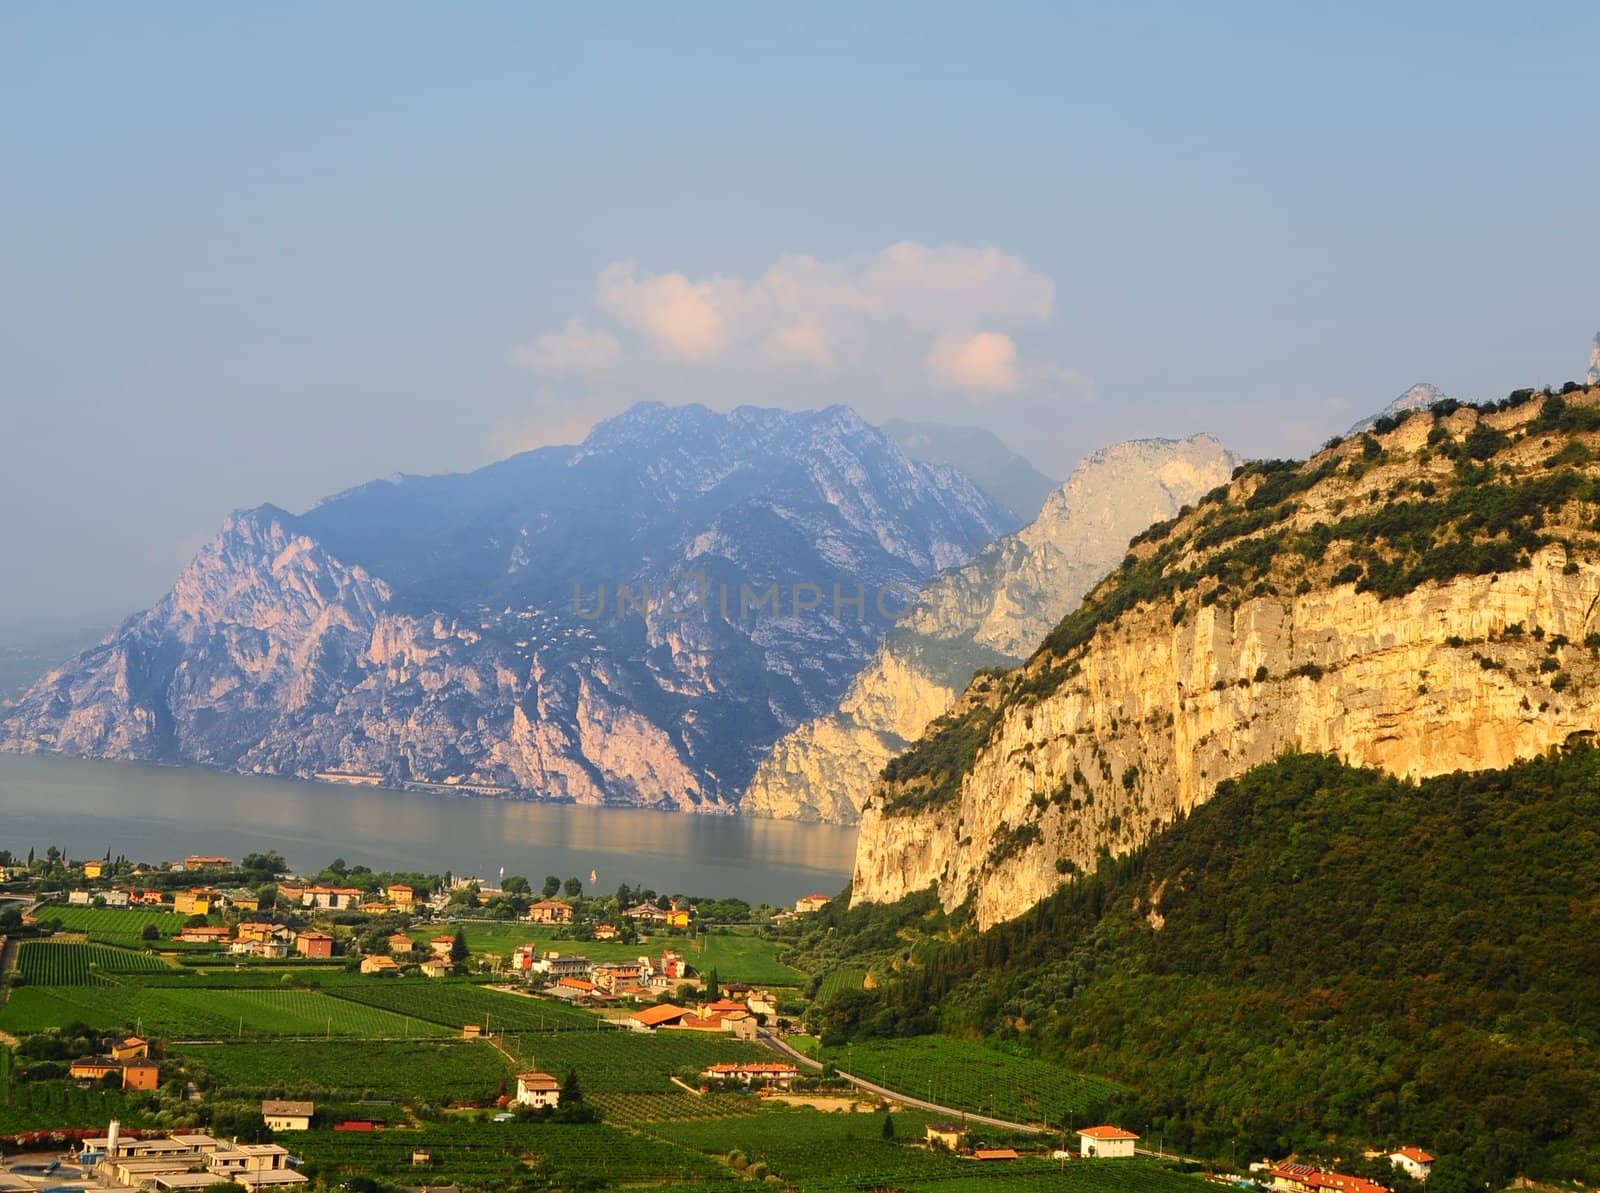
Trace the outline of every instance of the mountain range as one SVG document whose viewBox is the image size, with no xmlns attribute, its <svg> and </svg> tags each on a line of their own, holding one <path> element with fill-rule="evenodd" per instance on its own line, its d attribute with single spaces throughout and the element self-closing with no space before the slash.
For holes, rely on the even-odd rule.
<svg viewBox="0 0 1600 1193">
<path fill-rule="evenodd" d="M 1032 520 L 1061 483 L 1040 472 L 1031 462 L 1008 447 L 992 432 L 984 428 L 895 419 L 881 423 L 881 429 L 914 459 L 954 467 L 1014 513 L 1020 523 Z"/>
<path fill-rule="evenodd" d="M 708 811 L 731 810 L 763 753 L 788 730 L 834 705 L 895 616 L 926 581 L 1017 526 L 1012 514 L 956 470 L 911 459 L 892 440 L 841 406 L 801 414 L 747 407 L 728 413 L 644 403 L 597 427 L 580 446 L 542 448 L 465 475 L 389 478 L 346 491 L 297 516 L 270 506 L 233 514 L 158 604 L 34 684 L 0 722 L 0 749 L 200 763 L 240 771 Z"/>
<path fill-rule="evenodd" d="M 1142 440 L 1115 445 L 1088 455 L 1027 527 L 990 545 L 969 562 L 938 575 L 890 631 L 834 709 L 795 728 L 774 746 L 757 771 L 741 806 L 749 814 L 853 823 L 883 765 L 921 735 L 931 721 L 946 711 L 979 668 L 1011 668 L 1029 655 L 1048 631 L 1123 557 L 1129 539 L 1154 522 L 1169 517 L 1227 479 L 1240 460 L 1208 434 L 1180 440 Z"/>
</svg>

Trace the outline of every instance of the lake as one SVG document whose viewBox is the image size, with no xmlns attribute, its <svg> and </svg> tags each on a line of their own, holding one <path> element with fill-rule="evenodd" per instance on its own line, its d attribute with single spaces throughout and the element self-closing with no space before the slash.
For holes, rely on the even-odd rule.
<svg viewBox="0 0 1600 1193">
<path fill-rule="evenodd" d="M 596 870 L 595 890 L 611 891 L 624 882 L 668 893 L 740 897 L 753 902 L 788 903 L 806 892 L 837 893 L 850 878 L 855 829 L 784 821 L 423 794 L 235 775 L 199 768 L 0 754 L 0 846 L 22 856 L 55 845 L 74 858 L 124 855 L 135 861 L 161 862 L 201 852 L 232 857 L 276 848 L 297 871 L 316 872 L 336 857 L 374 868 L 498 878 L 499 872 L 526 875 L 537 889 L 546 874 L 584 879 Z"/>
</svg>

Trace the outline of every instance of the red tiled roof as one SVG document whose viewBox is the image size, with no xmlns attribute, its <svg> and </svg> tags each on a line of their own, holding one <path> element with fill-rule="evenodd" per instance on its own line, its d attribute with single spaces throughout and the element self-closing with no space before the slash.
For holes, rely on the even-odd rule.
<svg viewBox="0 0 1600 1193">
<path fill-rule="evenodd" d="M 689 1012 L 685 1009 L 671 1004 L 663 1004 L 658 1006 L 643 1009 L 635 1013 L 631 1018 L 648 1026 L 655 1026 L 670 1022 L 687 1016 Z"/>
<path fill-rule="evenodd" d="M 1332 1191 L 1336 1193 L 1390 1193 L 1388 1187 L 1356 1176 L 1322 1171 L 1309 1165 L 1295 1163 L 1281 1165 L 1271 1170 L 1269 1175 L 1275 1178 L 1282 1177 L 1299 1183 L 1310 1189 Z"/>
<path fill-rule="evenodd" d="M 1392 1155 L 1400 1156 L 1419 1164 L 1431 1164 L 1435 1158 L 1421 1149 L 1413 1146 L 1398 1148 Z"/>
<path fill-rule="evenodd" d="M 1138 1135 L 1114 1126 L 1104 1125 L 1079 1130 L 1079 1134 L 1086 1137 L 1103 1140 L 1135 1140 L 1140 1139 Z"/>
<path fill-rule="evenodd" d="M 972 1154 L 974 1159 L 984 1160 L 1018 1159 L 1018 1154 L 1014 1149 L 1006 1148 L 994 1148 L 992 1149 L 975 1149 Z"/>
</svg>

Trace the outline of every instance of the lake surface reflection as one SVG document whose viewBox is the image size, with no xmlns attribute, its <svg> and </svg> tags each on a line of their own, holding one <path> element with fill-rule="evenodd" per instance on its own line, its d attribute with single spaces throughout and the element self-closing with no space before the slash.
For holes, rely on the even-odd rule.
<svg viewBox="0 0 1600 1193">
<path fill-rule="evenodd" d="M 201 852 L 233 856 L 276 848 L 295 869 L 314 872 L 336 857 L 374 868 L 497 877 L 501 867 L 540 885 L 545 875 L 598 877 L 594 889 L 609 892 L 622 882 L 687 894 L 737 896 L 754 902 L 785 903 L 812 891 L 836 894 L 851 874 L 855 829 L 781 821 L 432 795 L 233 775 L 199 768 L 0 754 L 0 845 L 18 855 L 56 845 L 75 858 L 115 854 L 155 863 Z"/>
</svg>

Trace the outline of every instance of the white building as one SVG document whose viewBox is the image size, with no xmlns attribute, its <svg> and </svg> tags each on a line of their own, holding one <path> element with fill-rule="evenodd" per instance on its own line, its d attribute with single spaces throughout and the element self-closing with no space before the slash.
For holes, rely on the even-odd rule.
<svg viewBox="0 0 1600 1193">
<path fill-rule="evenodd" d="M 87 906 L 90 902 L 90 892 L 85 889 L 81 890 L 73 890 L 69 892 L 67 901 L 69 905 L 76 906 Z"/>
<path fill-rule="evenodd" d="M 1102 1125 L 1080 1130 L 1080 1156 L 1086 1158 L 1116 1158 L 1131 1157 L 1135 1155 L 1135 1146 L 1139 1136 L 1114 1126 Z"/>
<path fill-rule="evenodd" d="M 1400 1169 L 1415 1180 L 1426 1181 L 1435 1158 L 1419 1148 L 1412 1146 L 1407 1146 L 1390 1153 L 1388 1157 L 1393 1167 Z"/>
<path fill-rule="evenodd" d="M 521 1105 L 539 1108 L 556 1107 L 560 1100 L 560 1083 L 551 1075 L 540 1072 L 526 1072 L 518 1075 L 516 1100 Z"/>
<path fill-rule="evenodd" d="M 309 1131 L 314 1111 L 314 1103 L 310 1101 L 296 1101 L 269 1099 L 261 1102 L 261 1114 L 268 1127 L 275 1132 L 282 1131 Z"/>
</svg>

